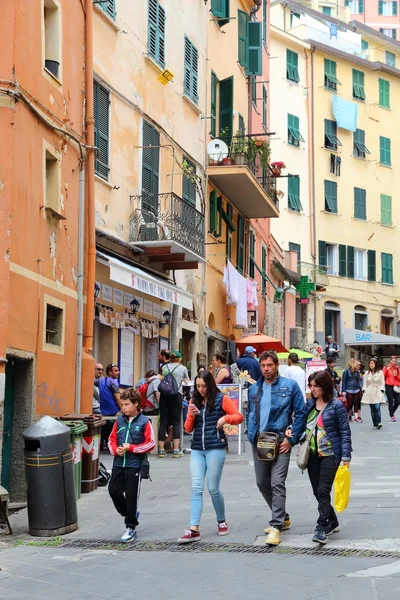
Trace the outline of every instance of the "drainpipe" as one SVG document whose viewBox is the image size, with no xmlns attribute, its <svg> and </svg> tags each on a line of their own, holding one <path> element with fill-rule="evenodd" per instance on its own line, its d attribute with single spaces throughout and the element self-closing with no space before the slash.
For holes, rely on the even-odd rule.
<svg viewBox="0 0 400 600">
<path fill-rule="evenodd" d="M 81 168 L 79 176 L 78 222 L 78 240 L 77 273 L 77 330 L 76 353 L 76 367 L 75 398 L 74 411 L 76 415 L 80 412 L 81 400 L 82 364 L 83 328 L 84 304 L 84 226 L 85 220 L 84 216 L 85 206 L 85 161 L 81 158 Z"/>
<path fill-rule="evenodd" d="M 312 217 L 312 247 L 311 247 L 315 273 L 317 268 L 318 258 L 317 260 L 316 237 L 316 209 L 315 186 L 315 139 L 314 110 L 315 106 L 314 89 L 314 54 L 315 48 L 311 48 L 311 112 L 309 113 L 311 116 L 311 179 L 312 195 L 311 199 Z M 317 325 L 317 300 L 315 296 L 314 305 L 314 335 L 316 335 Z"/>
</svg>

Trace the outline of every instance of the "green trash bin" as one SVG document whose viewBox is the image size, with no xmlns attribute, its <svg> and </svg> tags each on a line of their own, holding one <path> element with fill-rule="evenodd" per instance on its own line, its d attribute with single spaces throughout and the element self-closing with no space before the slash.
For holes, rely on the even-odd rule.
<svg viewBox="0 0 400 600">
<path fill-rule="evenodd" d="M 88 430 L 88 426 L 82 422 L 84 421 L 64 421 L 63 419 L 62 423 L 70 428 L 70 435 L 72 448 L 72 452 L 74 471 L 74 479 L 76 498 L 78 500 L 81 496 L 82 462 L 82 434 Z"/>
</svg>

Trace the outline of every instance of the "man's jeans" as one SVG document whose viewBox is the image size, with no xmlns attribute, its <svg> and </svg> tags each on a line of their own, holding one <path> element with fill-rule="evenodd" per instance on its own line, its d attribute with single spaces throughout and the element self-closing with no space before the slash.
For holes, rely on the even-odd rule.
<svg viewBox="0 0 400 600">
<path fill-rule="evenodd" d="M 371 417 L 373 422 L 373 426 L 376 427 L 381 423 L 381 406 L 378 402 L 377 404 L 372 404 L 370 405 Z"/>
<path fill-rule="evenodd" d="M 279 454 L 276 461 L 262 461 L 257 458 L 256 448 L 253 446 L 253 455 L 256 479 L 256 483 L 260 491 L 272 512 L 271 519 L 269 522 L 270 526 L 281 530 L 286 516 L 286 490 L 285 483 L 288 471 L 290 456 L 290 452 L 286 454 Z"/>
<path fill-rule="evenodd" d="M 226 456 L 226 449 L 202 450 L 191 450 L 190 467 L 192 487 L 191 508 L 190 525 L 195 526 L 199 526 L 203 508 L 203 494 L 205 478 L 207 473 L 208 492 L 209 491 L 218 522 L 225 521 L 225 508 L 224 499 L 219 487 Z"/>
</svg>

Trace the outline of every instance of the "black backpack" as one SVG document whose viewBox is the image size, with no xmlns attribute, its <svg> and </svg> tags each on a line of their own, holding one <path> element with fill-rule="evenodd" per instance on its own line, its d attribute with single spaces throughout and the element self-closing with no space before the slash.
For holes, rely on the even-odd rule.
<svg viewBox="0 0 400 600">
<path fill-rule="evenodd" d="M 111 477 L 103 463 L 99 462 L 98 482 L 98 486 L 100 487 L 107 486 Z"/>
<path fill-rule="evenodd" d="M 158 387 L 158 392 L 164 396 L 175 396 L 179 391 L 179 386 L 176 379 L 173 375 L 174 372 L 179 365 L 178 363 L 173 370 L 168 372 L 168 374 L 164 376 L 160 383 Z"/>
</svg>

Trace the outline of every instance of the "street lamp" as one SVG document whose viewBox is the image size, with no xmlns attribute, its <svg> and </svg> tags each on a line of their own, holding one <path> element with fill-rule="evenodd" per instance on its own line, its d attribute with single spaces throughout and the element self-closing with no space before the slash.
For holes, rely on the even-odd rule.
<svg viewBox="0 0 400 600">
<path fill-rule="evenodd" d="M 140 303 L 136 297 L 130 302 L 131 311 L 134 315 L 138 312 L 140 305 Z"/>
<path fill-rule="evenodd" d="M 159 328 L 162 329 L 166 326 L 170 324 L 171 314 L 168 310 L 165 310 L 162 316 L 163 317 L 163 321 L 159 321 Z"/>
</svg>

